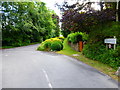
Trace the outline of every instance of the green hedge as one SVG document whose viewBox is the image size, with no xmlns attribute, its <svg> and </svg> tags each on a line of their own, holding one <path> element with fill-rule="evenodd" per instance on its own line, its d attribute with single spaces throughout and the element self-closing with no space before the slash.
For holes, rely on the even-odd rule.
<svg viewBox="0 0 120 90">
<path fill-rule="evenodd" d="M 52 43 L 51 46 L 51 50 L 55 51 L 59 51 L 63 49 L 63 44 L 60 42 L 56 42 L 56 41 Z"/>
<path fill-rule="evenodd" d="M 103 45 L 99 45 L 99 47 L 96 43 L 96 45 L 85 45 L 83 49 L 83 51 L 82 51 L 85 56 L 94 60 L 97 60 L 103 63 L 107 64 L 112 67 L 116 69 L 120 66 L 120 47 L 117 47 L 116 50 L 110 49 L 111 50 L 106 50 L 106 47 Z"/>
<path fill-rule="evenodd" d="M 76 33 L 72 33 L 67 36 L 68 41 L 74 43 L 76 43 L 80 41 L 86 41 L 88 37 L 89 36 L 85 33 L 79 32 L 74 32 Z"/>
<path fill-rule="evenodd" d="M 42 51 L 59 51 L 63 49 L 63 43 L 64 37 L 55 37 L 57 38 L 52 38 L 48 39 L 43 42 L 38 46 L 37 50 Z"/>
</svg>

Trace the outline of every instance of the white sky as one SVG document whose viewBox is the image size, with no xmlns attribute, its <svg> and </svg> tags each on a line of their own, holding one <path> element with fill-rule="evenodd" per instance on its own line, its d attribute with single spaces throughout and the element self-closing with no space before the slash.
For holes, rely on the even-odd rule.
<svg viewBox="0 0 120 90">
<path fill-rule="evenodd" d="M 46 3 L 46 6 L 50 9 L 54 10 L 57 15 L 60 16 L 60 9 L 59 11 L 58 7 L 55 7 L 55 3 L 58 3 L 56 2 L 61 3 L 65 0 L 41 0 L 41 1 Z"/>
</svg>

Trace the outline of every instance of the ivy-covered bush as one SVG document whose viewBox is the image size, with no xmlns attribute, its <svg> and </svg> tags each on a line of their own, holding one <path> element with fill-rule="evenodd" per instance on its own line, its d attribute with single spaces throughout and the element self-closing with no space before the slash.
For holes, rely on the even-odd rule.
<svg viewBox="0 0 120 90">
<path fill-rule="evenodd" d="M 52 38 L 48 39 L 41 43 L 37 49 L 37 50 L 44 51 L 59 51 L 63 49 L 63 43 L 64 37 L 55 37 L 57 38 Z M 62 39 L 59 39 L 60 38 Z"/>
<path fill-rule="evenodd" d="M 86 41 L 88 37 L 89 36 L 85 33 L 79 32 L 74 32 L 76 33 L 72 33 L 67 36 L 68 41 L 74 43 L 76 43 L 80 41 Z"/>
</svg>

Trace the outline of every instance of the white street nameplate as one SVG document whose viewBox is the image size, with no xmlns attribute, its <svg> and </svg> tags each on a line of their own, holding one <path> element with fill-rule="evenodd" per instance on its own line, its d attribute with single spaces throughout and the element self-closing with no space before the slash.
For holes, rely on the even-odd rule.
<svg viewBox="0 0 120 90">
<path fill-rule="evenodd" d="M 106 39 L 105 38 L 104 43 L 115 44 L 116 44 L 116 38 L 108 38 L 110 39 Z"/>
</svg>

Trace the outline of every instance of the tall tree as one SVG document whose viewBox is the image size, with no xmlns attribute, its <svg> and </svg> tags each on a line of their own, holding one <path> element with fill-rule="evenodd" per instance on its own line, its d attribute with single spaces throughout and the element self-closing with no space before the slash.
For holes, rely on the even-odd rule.
<svg viewBox="0 0 120 90">
<path fill-rule="evenodd" d="M 2 16 L 2 27 L 3 41 L 3 45 L 21 46 L 22 45 L 29 43 L 36 42 L 40 42 L 48 38 L 51 38 L 51 35 L 56 26 L 56 25 L 53 20 L 51 10 L 48 10 L 46 6 L 45 7 L 45 3 L 41 2 L 4 2 L 3 1 L 2 6 L 4 13 Z"/>
<path fill-rule="evenodd" d="M 115 11 L 112 9 L 111 8 L 103 9 L 103 8 L 102 6 L 102 10 L 98 11 L 100 10 L 95 10 L 91 7 L 92 3 L 91 2 L 87 2 L 80 4 L 78 2 L 72 5 L 68 5 L 67 3 L 63 4 L 62 8 L 61 8 L 63 12 L 62 19 L 61 18 L 62 26 L 62 31 L 64 36 L 67 36 L 69 33 L 74 32 L 79 32 L 77 31 L 89 33 L 92 30 L 94 29 L 91 29 L 98 25 L 110 22 L 115 20 Z M 102 2 L 101 4 L 103 4 Z"/>
</svg>

